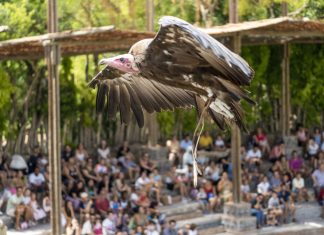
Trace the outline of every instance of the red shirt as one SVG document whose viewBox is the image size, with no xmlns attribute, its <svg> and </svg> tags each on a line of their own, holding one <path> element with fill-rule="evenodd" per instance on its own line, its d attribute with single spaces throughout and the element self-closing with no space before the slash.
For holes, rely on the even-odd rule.
<svg viewBox="0 0 324 235">
<path fill-rule="evenodd" d="M 263 134 L 257 134 L 256 137 L 257 142 L 265 141 L 266 140 L 266 136 Z"/>
<path fill-rule="evenodd" d="M 95 202 L 95 206 L 97 210 L 99 210 L 108 211 L 110 207 L 110 205 L 108 199 L 104 198 L 97 198 Z"/>
</svg>

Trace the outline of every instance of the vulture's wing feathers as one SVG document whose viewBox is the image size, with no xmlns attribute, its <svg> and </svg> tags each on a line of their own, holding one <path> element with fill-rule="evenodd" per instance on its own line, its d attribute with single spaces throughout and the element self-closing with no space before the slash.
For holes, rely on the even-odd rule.
<svg viewBox="0 0 324 235">
<path fill-rule="evenodd" d="M 211 108 L 208 112 L 214 121 L 222 128 L 230 121 L 233 121 L 244 129 L 243 115 L 245 115 L 239 102 L 243 99 L 254 105 L 254 101 L 250 99 L 247 92 L 242 86 L 249 85 L 255 73 L 245 60 L 231 51 L 215 39 L 199 29 L 184 21 L 175 17 L 170 16 L 166 16 L 159 19 L 160 30 L 147 47 L 144 58 L 140 66 L 142 75 L 149 79 L 155 80 L 162 83 L 187 90 L 190 90 L 199 95 L 206 98 L 202 101 L 194 100 L 198 113 L 201 113 L 201 103 L 206 102 L 207 97 L 213 97 L 215 102 L 211 103 Z M 137 55 L 136 51 L 131 49 L 131 53 Z"/>
<path fill-rule="evenodd" d="M 159 112 L 163 110 L 173 110 L 176 108 L 189 108 L 195 106 L 195 97 L 193 93 L 179 88 L 171 87 L 159 83 L 155 81 L 149 80 L 139 75 L 120 72 L 116 69 L 107 66 L 92 79 L 88 85 L 93 88 L 98 87 L 96 103 L 97 111 L 102 111 L 106 109 L 110 118 L 114 118 L 119 110 L 121 121 L 127 125 L 131 119 L 131 113 L 132 111 L 140 128 L 144 126 L 144 118 L 143 109 L 150 113 L 155 112 Z"/>
<path fill-rule="evenodd" d="M 237 85 L 249 85 L 251 80 L 254 76 L 254 72 L 247 62 L 238 55 L 232 52 L 222 44 L 206 33 L 186 22 L 175 17 L 169 16 L 164 16 L 159 20 L 160 30 L 152 42 L 149 46 L 146 61 L 147 65 L 156 67 L 160 65 L 163 69 L 167 69 L 169 74 L 180 73 L 189 73 L 200 68 L 208 69 L 217 76 L 230 81 Z"/>
</svg>

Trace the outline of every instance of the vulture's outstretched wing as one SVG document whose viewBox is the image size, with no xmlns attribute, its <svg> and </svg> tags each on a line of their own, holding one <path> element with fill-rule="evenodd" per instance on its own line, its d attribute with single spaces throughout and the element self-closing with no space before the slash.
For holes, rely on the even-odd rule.
<svg viewBox="0 0 324 235">
<path fill-rule="evenodd" d="M 166 84 L 174 84 L 174 86 L 181 87 L 195 92 L 203 97 L 212 96 L 215 98 L 215 102 L 211 104 L 209 111 L 210 115 L 218 125 L 222 128 L 227 121 L 233 121 L 243 129 L 245 129 L 243 120 L 244 112 L 239 102 L 243 99 L 254 105 L 254 101 L 249 98 L 246 90 L 240 86 L 249 85 L 254 75 L 254 72 L 243 58 L 231 51 L 215 39 L 188 23 L 175 17 L 170 16 L 166 16 L 159 19 L 160 30 L 147 48 L 144 59 L 141 64 L 141 72 L 145 77 L 154 79 Z M 185 86 L 191 86 L 191 89 L 187 87 Z"/>
<path fill-rule="evenodd" d="M 114 118 L 119 110 L 121 121 L 126 124 L 130 123 L 131 116 L 131 112 L 133 112 L 139 126 L 143 128 L 144 122 L 143 108 L 149 113 L 165 110 L 173 110 L 176 108 L 190 108 L 195 106 L 195 96 L 190 92 L 174 87 L 167 86 L 151 80 L 146 79 L 138 75 L 123 73 L 116 69 L 107 66 L 93 78 L 88 85 L 93 88 L 98 87 L 96 102 L 97 111 L 103 111 L 107 107 L 108 117 L 110 118 Z"/>
<path fill-rule="evenodd" d="M 227 48 L 211 36 L 188 23 L 175 17 L 170 16 L 166 16 L 159 19 L 160 30 L 148 47 L 145 61 L 148 67 L 160 67 L 167 70 L 170 75 L 183 72 L 189 73 L 196 71 L 209 72 L 221 78 L 228 80 L 237 85 L 249 85 L 251 80 L 254 76 L 254 72 L 247 62 L 238 55 L 232 52 Z"/>
</svg>

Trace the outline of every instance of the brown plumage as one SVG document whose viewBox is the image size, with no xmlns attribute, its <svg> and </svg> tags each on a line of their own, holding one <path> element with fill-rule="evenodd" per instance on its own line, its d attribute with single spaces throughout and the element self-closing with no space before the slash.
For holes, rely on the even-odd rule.
<svg viewBox="0 0 324 235">
<path fill-rule="evenodd" d="M 131 119 L 131 111 L 133 112 L 137 122 L 140 127 L 143 127 L 144 121 L 143 109 L 150 113 L 166 110 L 172 111 L 176 108 L 191 108 L 194 104 L 194 95 L 192 92 L 173 87 L 169 87 L 151 80 L 145 79 L 139 75 L 132 75 L 121 72 L 108 66 L 97 74 L 88 85 L 92 88 L 98 87 L 97 99 L 96 100 L 97 111 L 102 112 L 106 106 L 109 118 L 115 118 L 115 117 L 119 109 L 121 121 L 127 125 Z"/>
<path fill-rule="evenodd" d="M 89 83 L 91 87 L 98 87 L 97 102 L 97 111 L 103 111 L 107 107 L 108 116 L 113 118 L 119 110 L 122 122 L 127 124 L 131 119 L 131 112 L 133 112 L 140 127 L 144 124 L 143 109 L 150 113 L 179 108 L 187 108 L 196 107 L 199 117 L 204 109 L 220 128 L 224 129 L 227 123 L 234 122 L 244 129 L 244 113 L 239 102 L 243 99 L 252 104 L 254 103 L 249 97 L 243 86 L 249 85 L 255 73 L 242 58 L 232 52 L 216 40 L 188 23 L 175 17 L 166 16 L 159 19 L 160 29 L 154 39 L 146 39 L 135 43 L 127 54 L 108 59 L 103 59 L 100 63 L 108 65 Z M 210 105 L 205 109 L 206 104 Z"/>
</svg>

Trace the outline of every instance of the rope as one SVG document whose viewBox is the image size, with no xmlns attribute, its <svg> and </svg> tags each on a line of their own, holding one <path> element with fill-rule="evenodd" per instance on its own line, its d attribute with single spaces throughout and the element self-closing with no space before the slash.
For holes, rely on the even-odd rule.
<svg viewBox="0 0 324 235">
<path fill-rule="evenodd" d="M 199 169 L 197 161 L 197 150 L 200 138 L 204 128 L 204 115 L 212 100 L 213 99 L 209 99 L 205 104 L 205 105 L 202 111 L 198 122 L 194 132 L 193 139 L 193 140 L 197 139 L 196 140 L 194 147 L 192 151 L 193 161 L 193 179 L 194 187 L 197 187 L 198 181 L 198 174 L 201 175 L 202 175 L 202 171 Z M 197 133 L 200 128 L 199 134 L 197 136 Z"/>
</svg>

